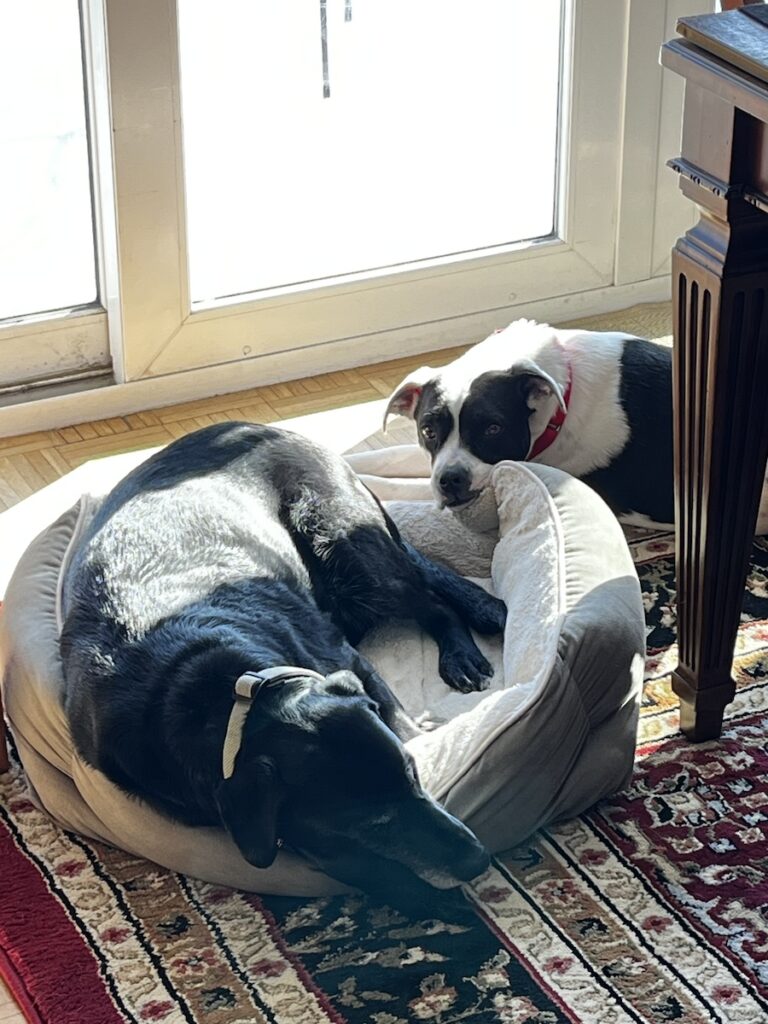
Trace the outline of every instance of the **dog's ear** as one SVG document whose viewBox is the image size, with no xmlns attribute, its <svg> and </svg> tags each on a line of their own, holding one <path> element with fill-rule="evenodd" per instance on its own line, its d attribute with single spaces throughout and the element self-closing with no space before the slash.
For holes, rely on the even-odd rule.
<svg viewBox="0 0 768 1024">
<path fill-rule="evenodd" d="M 435 368 L 424 366 L 408 375 L 395 390 L 390 398 L 384 414 L 383 428 L 386 432 L 387 422 L 390 415 L 402 415 L 414 419 L 415 411 L 424 386 L 436 373 Z"/>
<path fill-rule="evenodd" d="M 365 696 L 366 691 L 360 679 L 353 672 L 346 670 L 341 670 L 328 675 L 320 687 L 326 693 L 338 696 Z"/>
<path fill-rule="evenodd" d="M 563 391 L 554 379 L 532 360 L 522 360 L 510 369 L 510 374 L 514 377 L 520 377 L 527 404 L 532 411 L 537 411 L 546 402 L 554 396 L 563 411 L 567 411 Z"/>
<path fill-rule="evenodd" d="M 217 790 L 216 797 L 222 822 L 246 860 L 257 867 L 267 869 L 273 862 L 278 850 L 277 816 L 285 795 L 285 789 L 280 779 L 276 764 L 270 757 L 257 757 L 255 761 L 239 768 L 230 778 L 223 781 Z"/>
</svg>

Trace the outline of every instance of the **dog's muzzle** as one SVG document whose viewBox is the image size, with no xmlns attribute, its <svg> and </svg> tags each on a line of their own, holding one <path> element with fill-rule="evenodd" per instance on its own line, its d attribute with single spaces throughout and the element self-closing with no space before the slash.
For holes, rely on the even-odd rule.
<svg viewBox="0 0 768 1024">
<path fill-rule="evenodd" d="M 452 507 L 465 504 L 476 495 L 471 489 L 471 473 L 468 467 L 460 465 L 450 465 L 441 472 L 438 481 L 438 486 L 447 506 Z"/>
</svg>

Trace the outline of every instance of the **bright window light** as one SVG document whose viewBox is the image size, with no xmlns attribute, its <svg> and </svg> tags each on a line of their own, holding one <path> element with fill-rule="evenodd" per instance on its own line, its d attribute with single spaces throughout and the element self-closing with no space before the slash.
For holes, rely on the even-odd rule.
<svg viewBox="0 0 768 1024">
<path fill-rule="evenodd" d="M 445 0 L 272 0 L 179 0 L 183 130 L 191 293 L 196 302 L 489 248 L 552 233 L 555 213 L 561 0 L 474 0 L 470 3 Z"/>
<path fill-rule="evenodd" d="M 25 0 L 2 5 L 0 23 L 0 320 L 76 306 L 93 301 L 97 294 L 78 0 Z"/>
</svg>

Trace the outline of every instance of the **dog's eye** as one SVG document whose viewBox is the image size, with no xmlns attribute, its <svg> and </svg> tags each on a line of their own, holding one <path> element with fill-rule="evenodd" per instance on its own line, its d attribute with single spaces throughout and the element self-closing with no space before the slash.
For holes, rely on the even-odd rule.
<svg viewBox="0 0 768 1024">
<path fill-rule="evenodd" d="M 427 425 L 426 425 L 421 428 L 421 433 L 425 440 L 432 441 L 436 439 L 436 434 L 433 428 Z"/>
<path fill-rule="evenodd" d="M 491 423 L 486 427 L 484 432 L 486 436 L 493 436 L 498 434 L 502 429 L 501 425 L 497 423 Z"/>
</svg>

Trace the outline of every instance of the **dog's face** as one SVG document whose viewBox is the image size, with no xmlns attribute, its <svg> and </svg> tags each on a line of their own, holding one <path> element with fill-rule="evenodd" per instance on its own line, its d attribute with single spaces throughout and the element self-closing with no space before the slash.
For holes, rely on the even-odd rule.
<svg viewBox="0 0 768 1024">
<path fill-rule="evenodd" d="M 440 371 L 425 367 L 404 380 L 390 398 L 384 418 L 396 413 L 415 419 L 420 443 L 432 458 L 432 485 L 438 504 L 453 508 L 464 506 L 476 498 L 489 482 L 492 466 L 503 460 L 523 460 L 528 456 L 533 440 L 543 429 L 557 405 L 563 403 L 561 390 L 552 378 L 531 360 L 522 360 L 506 370 L 485 370 L 467 378 L 464 374 L 466 368 L 460 360 Z"/>
<path fill-rule="evenodd" d="M 423 904 L 426 892 L 455 886 L 480 874 L 488 865 L 488 854 L 472 833 L 421 790 L 411 755 L 380 718 L 377 708 L 353 673 L 339 672 L 321 682 L 303 681 L 296 692 L 271 696 L 257 717 L 265 725 L 242 746 L 232 778 L 223 783 L 218 798 L 223 821 L 246 859 L 260 867 L 269 866 L 276 854 L 279 838 L 333 877 L 402 906 Z M 249 758 L 249 747 L 260 752 Z"/>
</svg>

